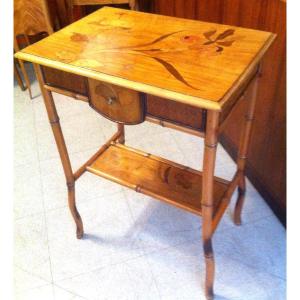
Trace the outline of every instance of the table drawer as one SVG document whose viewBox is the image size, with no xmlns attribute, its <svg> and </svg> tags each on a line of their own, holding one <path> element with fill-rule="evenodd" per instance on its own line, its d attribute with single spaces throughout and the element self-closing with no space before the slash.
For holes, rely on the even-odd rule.
<svg viewBox="0 0 300 300">
<path fill-rule="evenodd" d="M 89 103 L 91 107 L 104 116 L 109 119 L 116 122 L 130 125 L 131 124 L 138 124 L 144 121 L 145 117 L 145 100 L 144 94 L 128 89 L 114 85 L 91 79 L 88 79 L 89 97 Z"/>
</svg>

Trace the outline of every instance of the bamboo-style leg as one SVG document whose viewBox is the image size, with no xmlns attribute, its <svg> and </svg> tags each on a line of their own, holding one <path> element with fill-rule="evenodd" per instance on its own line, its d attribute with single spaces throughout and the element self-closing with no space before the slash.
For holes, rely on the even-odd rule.
<svg viewBox="0 0 300 300">
<path fill-rule="evenodd" d="M 205 292 L 206 298 L 210 300 L 213 299 L 213 288 L 215 268 L 213 249 L 212 242 L 213 226 L 212 222 L 213 218 L 213 196 L 214 178 L 214 174 L 218 136 L 219 112 L 212 111 L 208 111 L 206 125 L 205 146 L 203 163 L 202 186 L 202 216 L 203 220 L 202 231 L 203 246 L 206 266 L 205 285 Z"/>
<path fill-rule="evenodd" d="M 83 225 L 81 217 L 78 211 L 76 206 L 75 193 L 75 182 L 74 182 L 70 184 L 67 183 L 68 191 L 68 205 L 76 225 L 76 237 L 79 239 L 81 239 L 83 235 Z"/>
<path fill-rule="evenodd" d="M 118 142 L 122 144 L 126 143 L 125 142 L 125 128 L 124 124 L 119 124 L 118 122 L 118 131 L 121 132 L 121 136 L 118 138 Z"/>
<path fill-rule="evenodd" d="M 246 188 L 245 175 L 241 173 L 240 178 L 238 185 L 238 195 L 235 208 L 234 215 L 234 223 L 237 225 L 241 225 L 241 214 L 245 199 Z"/>
<path fill-rule="evenodd" d="M 80 216 L 76 207 L 75 196 L 75 179 L 72 170 L 71 164 L 63 135 L 61 128 L 54 101 L 51 92 L 45 89 L 44 86 L 45 83 L 42 74 L 41 69 L 39 65 L 34 64 L 35 71 L 39 82 L 40 87 L 44 100 L 48 116 L 52 129 L 57 146 L 61 160 L 65 175 L 67 184 L 68 192 L 68 202 L 71 213 L 76 224 L 76 234 L 79 239 L 83 236 L 83 224 Z"/>
<path fill-rule="evenodd" d="M 234 223 L 237 225 L 241 225 L 241 214 L 245 198 L 246 189 L 245 176 L 244 171 L 245 173 L 245 168 L 249 144 L 254 117 L 256 99 L 257 97 L 257 89 L 259 76 L 259 72 L 255 79 L 250 88 L 249 98 L 247 99 L 248 103 L 247 113 L 246 111 L 245 118 L 244 127 L 241 134 L 239 150 L 237 161 L 237 167 L 240 174 L 240 178 L 238 186 L 238 196 L 234 212 Z"/>
<path fill-rule="evenodd" d="M 25 86 L 24 85 L 18 69 L 15 60 L 14 63 L 14 74 L 19 86 L 23 92 L 25 90 Z"/>
</svg>

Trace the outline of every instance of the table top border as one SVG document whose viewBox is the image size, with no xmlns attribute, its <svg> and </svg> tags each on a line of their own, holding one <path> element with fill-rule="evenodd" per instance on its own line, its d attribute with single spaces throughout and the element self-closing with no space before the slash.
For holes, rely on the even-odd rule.
<svg viewBox="0 0 300 300">
<path fill-rule="evenodd" d="M 185 104 L 186 104 L 205 109 L 221 111 L 221 107 L 219 103 L 214 101 L 180 93 L 172 91 L 158 87 L 112 75 L 107 74 L 81 67 L 75 66 L 61 62 L 56 61 L 30 54 L 21 51 L 13 55 L 18 59 L 31 62 L 40 65 L 71 73 L 74 74 L 117 85 L 126 88 L 168 99 Z"/>
<path fill-rule="evenodd" d="M 28 61 L 33 63 L 63 71 L 113 84 L 130 89 L 160 97 L 196 107 L 211 110 L 222 111 L 234 93 L 238 90 L 240 86 L 247 78 L 258 64 L 275 39 L 277 34 L 270 33 L 270 37 L 266 41 L 261 47 L 257 54 L 249 64 L 242 74 L 238 77 L 229 90 L 217 101 L 207 99 L 182 93 L 174 91 L 153 85 L 136 81 L 90 69 L 80 66 L 76 66 L 66 63 L 25 52 L 26 48 L 18 52 L 14 56 L 18 59 Z M 201 20 L 190 20 L 188 21 L 203 22 Z M 209 22 L 204 22 L 205 23 L 211 23 Z"/>
</svg>

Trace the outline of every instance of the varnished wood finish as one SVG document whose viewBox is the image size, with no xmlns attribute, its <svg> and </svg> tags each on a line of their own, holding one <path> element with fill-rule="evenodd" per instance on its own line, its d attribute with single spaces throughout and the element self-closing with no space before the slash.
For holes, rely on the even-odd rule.
<svg viewBox="0 0 300 300">
<path fill-rule="evenodd" d="M 125 144 L 125 128 L 124 124 L 117 123 L 119 124 L 117 124 L 118 128 L 118 132 L 120 132 L 120 137 L 118 138 L 118 142 L 122 144 Z"/>
<path fill-rule="evenodd" d="M 147 0 L 142 9 L 160 14 L 226 24 L 274 32 L 278 35 L 274 43 L 263 60 L 262 67 L 262 75 L 258 89 L 258 100 L 255 112 L 256 119 L 253 130 L 252 141 L 249 146 L 248 163 L 246 167 L 246 173 L 248 177 L 270 206 L 284 225 L 286 218 L 286 1 L 278 0 L 269 0 L 265 1 L 257 0 L 246 1 L 242 0 L 228 0 L 224 1 L 216 0 L 191 0 L 187 1 L 177 0 L 168 1 L 164 0 L 150 1 L 154 4 L 151 8 Z M 233 158 L 237 158 L 240 134 L 240 129 L 243 125 L 241 116 L 246 112 L 246 101 L 242 101 L 239 105 L 235 107 L 225 127 L 220 139 L 223 145 Z"/>
<path fill-rule="evenodd" d="M 166 122 L 170 122 L 176 125 L 181 125 L 188 128 L 195 129 L 199 131 L 203 131 L 203 109 L 197 108 L 170 100 L 152 96 L 153 95 L 148 95 L 147 100 L 147 114 L 148 116 L 157 118 Z"/>
<path fill-rule="evenodd" d="M 46 0 L 14 0 L 14 35 L 16 36 L 20 34 L 33 35 L 43 32 L 52 33 L 53 31 L 53 27 L 52 22 L 50 17 L 48 4 Z"/>
<path fill-rule="evenodd" d="M 18 42 L 17 37 L 21 35 L 25 37 L 25 43 L 29 46 L 29 35 L 36 35 L 42 32 L 46 32 L 49 34 L 53 33 L 53 29 L 52 22 L 50 16 L 48 4 L 46 0 L 14 0 L 14 51 L 20 51 L 20 46 Z M 31 84 L 26 70 L 23 61 L 19 59 L 19 62 L 29 93 L 30 98 L 32 99 Z"/>
<path fill-rule="evenodd" d="M 56 33 L 16 54 L 18 58 L 65 71 L 159 96 L 195 106 L 208 109 L 221 110 L 226 104 L 227 95 L 238 88 L 239 80 L 252 70 L 273 41 L 274 37 L 271 33 L 249 30 L 236 27 L 158 16 L 132 11 L 104 7 L 96 12 L 76 22 Z M 146 72 L 152 76 L 145 76 Z"/>
<path fill-rule="evenodd" d="M 44 75 L 45 81 L 47 85 L 66 90 L 73 93 L 87 96 L 87 79 L 81 76 L 80 76 L 70 73 L 65 72 L 51 68 L 46 67 L 42 67 L 42 70 Z"/>
<path fill-rule="evenodd" d="M 239 181 L 238 190 L 238 197 L 235 209 L 234 216 L 234 220 L 235 224 L 240 225 L 241 223 L 241 213 L 244 202 L 246 190 L 245 179 L 245 174 L 244 174 L 246 163 L 252 127 L 253 121 L 254 119 L 255 105 L 257 97 L 258 81 L 260 73 L 258 73 L 255 80 L 250 88 L 251 93 L 248 99 L 248 108 L 245 117 L 244 128 L 241 134 L 240 142 L 239 151 L 237 159 L 237 168 L 240 173 L 241 171 L 241 176 Z"/>
<path fill-rule="evenodd" d="M 141 151 L 117 144 L 112 144 L 106 151 L 102 153 L 94 163 L 87 167 L 88 171 L 128 187 L 139 192 L 152 196 L 199 215 L 202 215 L 201 199 L 198 198 L 201 194 L 201 185 L 202 179 L 201 172 L 190 169 L 186 167 Z M 218 202 L 223 195 L 227 187 L 226 181 L 215 178 L 214 200 L 216 208 Z"/>
<path fill-rule="evenodd" d="M 178 107 L 183 104 L 201 109 L 201 124 L 198 129 L 199 135 L 204 137 L 203 173 L 181 165 L 123 145 L 125 141 L 124 124 L 118 124 L 118 132 L 94 154 L 86 163 L 73 173 L 51 92 L 65 92 L 61 88 L 52 86 L 44 80 L 40 66 L 35 65 L 49 117 L 65 173 L 68 188 L 69 206 L 77 227 L 77 238 L 83 237 L 83 226 L 75 204 L 75 182 L 86 170 L 93 173 L 196 214 L 203 217 L 202 236 L 206 267 L 205 284 L 206 299 L 213 299 L 214 295 L 213 289 L 215 268 L 212 240 L 213 234 L 227 207 L 234 191 L 238 187 L 244 193 L 244 174 L 246 155 L 249 142 L 255 104 L 257 82 L 253 81 L 253 77 L 260 74 L 257 69 L 263 54 L 274 40 L 274 34 L 245 30 L 241 28 L 223 27 L 219 25 L 146 15 L 106 8 L 71 26 L 46 40 L 53 53 L 48 52 L 42 42 L 17 54 L 19 58 L 26 59 L 45 66 L 87 77 L 83 79 L 85 87 L 89 86 L 89 93 L 77 94 L 68 90 L 68 95 L 92 102 L 102 114 L 119 122 L 126 116 L 130 117 L 137 108 L 128 109 L 121 106 L 127 102 L 126 97 L 136 100 L 132 95 L 139 95 L 134 91 L 150 92 L 163 98 L 168 96 Z M 254 84 L 244 131 L 242 135 L 237 171 L 230 182 L 214 176 L 217 147 L 220 127 L 250 84 Z M 146 64 L 137 54 L 133 69 L 127 73 L 121 63 L 126 55 L 121 51 L 130 49 L 128 59 L 136 52 L 137 45 L 122 45 L 124 35 L 114 28 L 132 24 L 135 17 L 138 25 L 130 30 L 132 42 L 136 43 L 137 28 L 142 29 L 140 21 L 155 24 L 164 19 L 165 31 L 148 43 L 144 42 L 143 48 L 151 46 L 150 52 L 157 52 L 157 48 L 153 48 L 155 44 L 164 43 L 170 38 L 167 48 L 161 48 L 158 52 L 164 52 L 164 58 L 152 57 L 154 64 Z M 193 54 L 195 41 L 200 41 L 191 34 L 198 24 L 197 30 L 203 34 L 205 40 L 202 46 L 211 46 L 218 55 L 208 56 L 209 50 L 205 51 L 206 60 L 220 58 L 219 62 L 228 63 L 216 65 L 217 60 L 205 62 L 199 67 L 196 62 L 195 68 L 203 72 L 198 74 L 201 80 L 205 81 L 211 76 L 216 76 L 216 81 L 208 81 L 206 86 L 197 90 L 197 96 L 190 95 L 194 92 L 194 69 L 189 74 L 189 80 L 181 74 L 188 71 L 182 66 L 191 66 L 195 56 L 190 55 L 182 65 L 182 50 Z M 102 106 L 96 101 L 109 100 L 110 106 L 118 95 L 113 89 L 124 91 L 124 87 L 132 90 L 125 90 L 124 102 L 120 102 L 120 110 L 112 117 L 106 106 Z M 88 32 L 97 19 L 106 15 L 111 17 L 107 29 L 92 38 Z M 175 30 L 184 25 L 189 34 L 179 35 L 182 43 L 191 43 L 187 50 L 173 40 L 179 31 L 169 32 L 172 22 Z M 111 51 L 118 43 L 118 50 L 114 55 L 98 49 L 104 38 L 114 37 L 110 41 Z M 148 114 L 147 118 L 154 121 L 160 118 L 160 125 L 171 124 L 176 127 L 174 120 L 164 121 L 162 115 L 156 116 Z M 243 198 L 240 193 L 234 219 L 238 223 L 243 202 Z M 145 74 L 145 70 L 152 71 L 151 85 L 145 83 L 138 75 Z M 224 40 L 228 37 L 234 38 L 236 33 L 243 34 L 245 38 L 232 41 Z M 70 45 L 65 47 L 66 51 L 62 53 L 61 42 L 70 38 Z M 156 86 L 158 78 L 167 85 L 167 90 Z M 96 67 L 99 57 L 110 64 Z M 166 73 L 158 73 L 157 64 L 165 67 Z M 218 76 L 215 72 L 217 68 L 225 70 L 223 75 Z M 179 72 L 173 65 L 178 62 L 181 67 Z M 79 29 L 80 24 L 84 27 L 81 32 L 71 31 Z M 70 60 L 70 53 L 80 56 Z M 111 60 L 113 56 L 115 60 L 121 59 L 115 65 Z M 59 53 L 55 60 L 48 57 Z M 207 31 L 209 26 L 214 26 L 215 30 Z M 110 27 L 114 27 L 113 35 L 110 35 Z M 145 36 L 149 37 L 150 33 L 145 29 Z M 204 74 L 204 64 L 208 70 Z M 222 88 L 222 97 L 218 96 Z M 219 57 L 224 54 L 224 61 Z M 120 69 L 115 67 L 122 67 L 122 77 Z M 209 94 L 213 97 L 202 97 Z M 181 100 L 174 95 L 182 96 Z M 107 83 L 104 88 L 102 81 Z M 166 57 L 171 61 L 166 63 Z M 135 81 L 131 76 L 137 76 Z M 226 86 L 221 88 L 221 82 Z M 191 133 L 196 130 L 190 128 Z M 161 114 L 156 111 L 155 115 Z"/>
<path fill-rule="evenodd" d="M 91 107 L 95 110 L 109 119 L 116 122 L 130 125 L 142 123 L 145 118 L 145 108 L 144 97 L 138 92 L 128 89 L 95 80 L 91 79 L 88 79 L 89 93 L 89 102 Z"/>
<path fill-rule="evenodd" d="M 75 196 L 75 179 L 73 174 L 70 160 L 69 156 L 63 135 L 61 128 L 59 119 L 53 98 L 52 93 L 44 88 L 45 83 L 43 77 L 41 69 L 39 65 L 34 64 L 34 66 L 38 79 L 40 87 L 43 97 L 49 120 L 61 160 L 65 174 L 68 191 L 68 202 L 71 213 L 76 224 L 76 234 L 79 239 L 83 236 L 83 226 L 81 218 L 76 207 Z"/>
<path fill-rule="evenodd" d="M 193 135 L 201 137 L 203 137 L 206 135 L 202 131 L 191 128 L 177 124 L 172 121 L 171 122 L 160 119 L 158 117 L 148 116 L 150 115 L 146 116 L 146 121 L 159 125 L 163 127 L 170 128 L 187 133 Z"/>
<path fill-rule="evenodd" d="M 207 299 L 213 299 L 214 296 L 213 289 L 215 266 L 212 242 L 213 226 L 214 204 L 214 191 L 216 187 L 214 180 L 214 172 L 216 156 L 216 152 L 218 140 L 219 112 L 208 111 L 206 129 L 206 135 L 204 141 L 203 173 L 202 186 L 202 198 L 201 202 L 202 206 L 202 214 L 203 218 L 202 233 L 203 247 L 205 258 L 206 267 L 205 286 L 205 294 Z"/>
<path fill-rule="evenodd" d="M 71 4 L 76 5 L 100 5 L 117 4 L 126 4 L 130 3 L 131 6 L 135 1 L 129 0 L 72 0 L 73 3 Z"/>
<path fill-rule="evenodd" d="M 246 172 L 247 176 L 255 187 L 261 194 L 284 225 L 286 224 L 286 2 L 279 0 L 271 0 L 265 2 L 257 0 L 251 1 L 238 1 L 240 5 L 234 5 L 236 1 L 230 0 L 223 7 L 222 22 L 263 30 L 269 30 L 276 33 L 277 37 L 274 43 L 268 52 L 262 63 L 261 76 L 257 89 L 257 100 L 251 141 L 249 145 Z M 235 108 L 222 136 L 222 143 L 233 157 L 237 159 L 240 140 L 240 133 L 237 129 L 243 126 L 243 120 L 240 116 L 245 114 L 247 110 L 247 102 L 252 96 L 249 93 L 247 101 L 242 101 L 240 105 Z"/>
<path fill-rule="evenodd" d="M 84 102 L 89 102 L 89 98 L 88 97 L 81 94 L 78 94 L 64 89 L 58 88 L 45 84 L 44 87 L 45 89 L 49 91 L 54 92 L 65 95 L 69 97 L 71 97 L 77 100 L 80 100 Z"/>
<path fill-rule="evenodd" d="M 240 184 L 240 180 L 244 178 L 244 174 L 242 172 L 238 171 L 237 171 L 230 182 L 227 189 L 220 202 L 219 201 L 219 205 L 215 210 L 215 211 L 212 222 L 212 234 L 216 230 L 219 223 L 228 206 L 230 203 L 231 198 L 238 185 Z"/>
<path fill-rule="evenodd" d="M 122 137 L 123 133 L 122 129 L 119 128 L 119 129 L 116 134 L 115 134 L 98 150 L 91 158 L 87 160 L 87 162 L 82 165 L 74 174 L 74 179 L 76 180 L 85 172 L 87 167 L 94 163 L 97 158 L 105 151 L 107 150 L 107 149 L 111 144 L 111 143 L 116 141 Z"/>
<path fill-rule="evenodd" d="M 94 11 L 98 8 L 104 5 L 120 5 L 127 4 L 131 10 L 138 10 L 138 1 L 136 0 L 65 0 L 67 1 L 67 5 L 69 9 L 69 18 L 71 22 L 73 22 Z M 97 8 L 87 13 L 83 8 L 82 10 L 83 7 L 88 8 L 92 8 L 94 5 Z M 75 14 L 74 12 L 75 9 Z"/>
</svg>

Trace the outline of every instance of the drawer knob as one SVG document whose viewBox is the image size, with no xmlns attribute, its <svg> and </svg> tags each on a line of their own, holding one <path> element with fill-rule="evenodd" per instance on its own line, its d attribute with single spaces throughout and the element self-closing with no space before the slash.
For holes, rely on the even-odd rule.
<svg viewBox="0 0 300 300">
<path fill-rule="evenodd" d="M 107 104 L 110 105 L 111 105 L 115 102 L 116 98 L 114 97 L 109 97 L 107 100 Z"/>
</svg>

